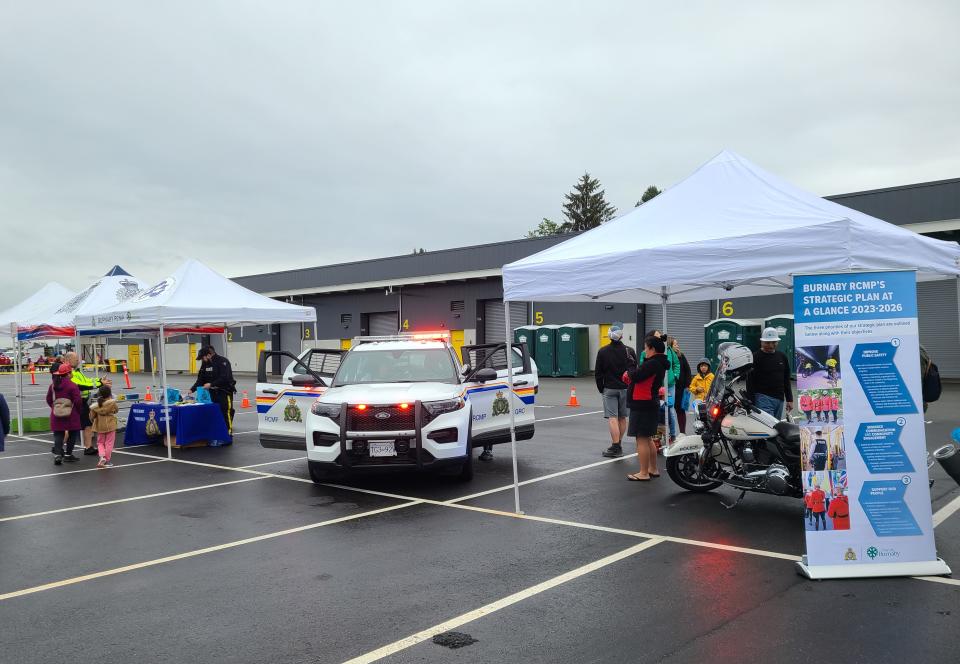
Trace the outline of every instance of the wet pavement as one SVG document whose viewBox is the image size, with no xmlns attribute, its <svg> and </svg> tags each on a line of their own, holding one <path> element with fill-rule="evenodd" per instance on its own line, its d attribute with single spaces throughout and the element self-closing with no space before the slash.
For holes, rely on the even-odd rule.
<svg viewBox="0 0 960 664">
<path fill-rule="evenodd" d="M 515 518 L 509 445 L 497 446 L 493 463 L 475 463 L 476 477 L 470 484 L 431 474 L 370 477 L 317 486 L 309 481 L 302 454 L 259 447 L 252 413 L 238 415 L 236 442 L 231 447 L 176 450 L 171 464 L 160 447 L 119 448 L 115 470 L 92 471 L 96 456 L 55 468 L 49 454 L 49 434 L 10 439 L 0 459 L 0 608 L 5 662 L 90 661 L 342 662 L 346 660 L 404 662 L 671 662 L 732 661 L 956 662 L 960 643 L 960 584 L 910 579 L 809 582 L 795 573 L 793 558 L 804 552 L 800 502 L 751 494 L 733 511 L 719 504 L 736 496 L 730 489 L 699 495 L 684 493 L 665 476 L 648 484 L 625 481 L 636 459 L 606 460 L 599 454 L 609 443 L 592 380 L 546 381 L 538 401 L 536 437 L 517 446 L 523 518 Z M 960 390 L 950 386 L 928 414 L 928 449 L 939 447 L 960 423 Z M 960 569 L 960 511 L 936 527 L 939 554 Z M 933 467 L 932 509 L 951 509 L 960 489 L 939 467 Z M 51 630 L 51 615 L 78 622 L 68 630 Z M 570 385 L 576 385 L 581 408 L 565 407 Z"/>
</svg>

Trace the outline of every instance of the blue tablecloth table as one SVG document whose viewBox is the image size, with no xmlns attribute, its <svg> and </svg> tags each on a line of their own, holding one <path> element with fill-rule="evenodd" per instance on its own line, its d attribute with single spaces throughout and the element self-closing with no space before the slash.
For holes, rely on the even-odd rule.
<svg viewBox="0 0 960 664">
<path fill-rule="evenodd" d="M 170 406 L 170 432 L 175 438 L 175 446 L 183 446 L 205 440 L 209 446 L 220 446 L 232 444 L 232 438 L 229 434 L 219 406 L 215 404 L 191 404 Z M 158 403 L 138 403 L 131 407 L 128 417 L 124 439 L 124 445 L 138 445 L 154 443 L 162 443 L 166 432 L 165 423 L 164 406 Z M 158 422 L 161 437 L 149 437 L 146 433 L 146 425 L 151 416 Z"/>
</svg>

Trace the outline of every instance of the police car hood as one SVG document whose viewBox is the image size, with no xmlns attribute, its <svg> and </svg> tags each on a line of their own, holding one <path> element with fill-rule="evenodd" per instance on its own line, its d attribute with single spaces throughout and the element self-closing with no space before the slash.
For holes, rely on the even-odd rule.
<svg viewBox="0 0 960 664">
<path fill-rule="evenodd" d="M 416 401 L 432 401 L 453 398 L 459 396 L 463 390 L 462 386 L 448 383 L 424 382 L 412 383 L 358 384 L 331 388 L 327 390 L 320 400 L 325 403 L 338 403 L 380 405 L 403 403 L 412 403 Z"/>
</svg>

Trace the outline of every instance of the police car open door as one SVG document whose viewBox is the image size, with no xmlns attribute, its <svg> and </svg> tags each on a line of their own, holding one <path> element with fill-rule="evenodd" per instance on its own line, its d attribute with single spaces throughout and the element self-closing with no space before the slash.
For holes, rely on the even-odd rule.
<svg viewBox="0 0 960 664">
<path fill-rule="evenodd" d="M 472 440 L 474 449 L 483 445 L 510 442 L 510 409 L 508 372 L 506 358 L 506 343 L 461 347 L 465 368 L 469 368 L 465 383 L 467 400 L 472 410 Z M 513 403 L 517 440 L 525 440 L 533 437 L 535 425 L 534 405 L 538 387 L 538 373 L 527 351 L 526 344 L 512 344 L 513 356 L 513 374 L 512 387 L 514 394 Z"/>
<path fill-rule="evenodd" d="M 287 351 L 264 351 L 260 353 L 256 391 L 256 403 L 260 444 L 267 448 L 306 451 L 305 417 L 314 401 L 327 390 L 346 350 L 310 349 L 298 358 Z M 268 382 L 266 370 L 267 359 L 282 355 L 294 361 L 293 370 L 288 370 L 278 382 Z"/>
</svg>

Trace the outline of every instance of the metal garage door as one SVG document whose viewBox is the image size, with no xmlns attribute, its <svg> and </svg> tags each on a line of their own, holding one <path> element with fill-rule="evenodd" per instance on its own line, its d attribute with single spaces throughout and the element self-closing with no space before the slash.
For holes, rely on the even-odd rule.
<svg viewBox="0 0 960 664">
<path fill-rule="evenodd" d="M 928 351 L 933 361 L 938 367 L 943 378 L 960 378 L 960 330 L 958 330 L 958 308 L 957 285 L 954 280 L 918 283 L 918 308 L 920 341 Z"/>
<path fill-rule="evenodd" d="M 369 329 L 368 334 L 371 336 L 376 336 L 397 335 L 399 328 L 399 323 L 398 312 L 386 312 L 372 313 L 368 314 L 368 325 Z"/>
<path fill-rule="evenodd" d="M 505 341 L 505 318 L 503 300 L 486 300 L 484 304 L 483 318 L 484 322 L 484 343 L 496 343 Z M 511 329 L 526 325 L 528 321 L 527 303 L 511 303 Z"/>
<path fill-rule="evenodd" d="M 671 335 L 676 337 L 685 356 L 693 369 L 697 361 L 705 355 L 704 333 L 704 325 L 711 320 L 711 301 L 697 302 L 667 304 L 667 332 Z M 646 305 L 646 330 L 638 331 L 638 344 L 643 342 L 639 335 L 644 335 L 649 331 L 656 329 L 662 329 L 662 313 L 660 305 Z"/>
</svg>

